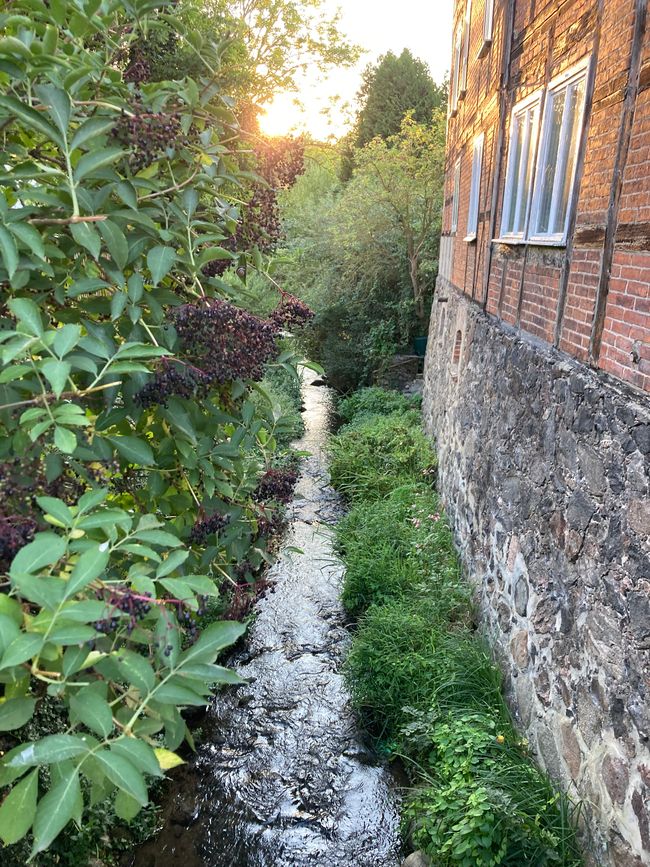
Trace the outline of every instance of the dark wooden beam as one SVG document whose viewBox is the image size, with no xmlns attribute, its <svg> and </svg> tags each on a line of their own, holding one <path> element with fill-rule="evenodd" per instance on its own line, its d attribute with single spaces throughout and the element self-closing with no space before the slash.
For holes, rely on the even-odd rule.
<svg viewBox="0 0 650 867">
<path fill-rule="evenodd" d="M 629 148 L 639 86 L 643 45 L 647 20 L 647 0 L 636 0 L 628 81 L 626 95 L 624 100 L 608 208 L 603 253 L 597 293 L 595 315 L 592 328 L 589 357 L 592 365 L 597 367 L 600 355 L 609 287 L 623 183 Z"/>
<path fill-rule="evenodd" d="M 505 156 L 505 131 L 508 113 L 508 91 L 510 76 L 510 68 L 514 27 L 515 7 L 515 0 L 508 0 L 508 4 L 504 14 L 504 29 L 502 49 L 502 59 L 499 89 L 499 128 L 496 145 L 496 156 L 491 198 L 489 232 L 484 270 L 483 295 L 481 305 L 484 310 L 487 305 L 489 283 L 493 254 L 493 241 L 496 231 L 497 210 L 502 169 Z"/>
<path fill-rule="evenodd" d="M 604 0 L 598 0 L 598 5 L 591 60 L 585 91 L 585 108 L 582 125 L 575 180 L 570 208 L 567 238 L 566 254 L 560 275 L 553 345 L 557 347 L 560 341 L 567 300 L 568 283 L 570 275 L 571 261 L 575 243 L 575 231 L 577 216 L 577 208 L 585 163 L 589 128 L 591 120 L 599 53 L 600 47 Z"/>
</svg>

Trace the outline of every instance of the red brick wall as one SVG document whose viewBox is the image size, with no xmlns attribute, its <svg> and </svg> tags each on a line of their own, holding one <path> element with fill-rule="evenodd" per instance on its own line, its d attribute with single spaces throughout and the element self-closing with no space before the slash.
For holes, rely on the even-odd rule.
<svg viewBox="0 0 650 867">
<path fill-rule="evenodd" d="M 483 57 L 478 57 L 483 41 L 484 0 L 472 0 L 467 93 L 449 121 L 444 233 L 450 235 L 454 165 L 461 158 L 461 186 L 458 226 L 453 242 L 451 282 L 492 314 L 571 355 L 645 391 L 650 389 L 650 30 L 644 34 L 638 94 L 634 101 L 629 146 L 619 149 L 620 131 L 626 108 L 635 21 L 635 0 L 604 0 L 600 16 L 598 0 L 514 0 L 513 34 L 506 44 L 510 0 L 495 0 L 494 41 Z M 565 247 L 493 243 L 499 235 L 507 159 L 510 115 L 513 104 L 546 85 L 550 79 L 589 55 L 596 64 L 588 128 L 583 146 L 584 168 L 575 193 L 575 230 Z M 465 241 L 471 181 L 472 142 L 481 131 L 485 136 L 477 240 Z M 501 167 L 494 231 L 492 227 L 492 194 L 495 172 Z M 614 247 L 609 258 L 605 251 L 606 227 L 613 212 Z M 611 209 L 612 192 L 617 175 L 623 177 L 617 208 Z M 463 20 L 466 0 L 456 0 L 455 21 Z M 601 323 L 594 327 L 597 308 L 605 313 Z M 503 95 L 499 89 L 503 69 L 506 73 Z M 602 325 L 602 343 L 597 342 Z M 500 131 L 503 147 L 498 150 Z"/>
</svg>

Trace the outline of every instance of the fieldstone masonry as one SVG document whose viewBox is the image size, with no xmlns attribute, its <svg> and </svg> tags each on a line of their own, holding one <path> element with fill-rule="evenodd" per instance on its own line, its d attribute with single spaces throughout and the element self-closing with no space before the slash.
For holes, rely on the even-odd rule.
<svg viewBox="0 0 650 867">
<path fill-rule="evenodd" d="M 486 314 L 475 303 L 440 283 L 433 308 L 425 372 L 424 412 L 427 431 L 437 440 L 440 464 L 440 485 L 467 571 L 476 582 L 485 624 L 502 661 L 513 709 L 542 764 L 553 777 L 584 800 L 591 863 L 600 867 L 639 867 L 650 864 L 650 404 L 648 398 L 589 369 Z"/>
</svg>

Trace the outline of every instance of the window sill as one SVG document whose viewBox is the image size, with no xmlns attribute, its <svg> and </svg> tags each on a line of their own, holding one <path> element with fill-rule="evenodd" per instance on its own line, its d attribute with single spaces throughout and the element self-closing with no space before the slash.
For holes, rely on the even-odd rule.
<svg viewBox="0 0 650 867">
<path fill-rule="evenodd" d="M 468 243 L 469 243 L 473 242 L 477 240 L 477 233 L 471 233 L 466 236 L 465 236 L 463 240 Z"/>
<path fill-rule="evenodd" d="M 485 57 L 489 52 L 492 45 L 492 39 L 484 39 L 481 47 L 477 55 L 477 59 L 481 59 Z"/>
<path fill-rule="evenodd" d="M 526 245 L 533 246 L 566 247 L 566 239 L 561 239 L 553 238 L 549 239 L 545 238 L 524 238 L 502 237 L 492 239 L 492 244 L 516 245 L 521 246 Z"/>
</svg>

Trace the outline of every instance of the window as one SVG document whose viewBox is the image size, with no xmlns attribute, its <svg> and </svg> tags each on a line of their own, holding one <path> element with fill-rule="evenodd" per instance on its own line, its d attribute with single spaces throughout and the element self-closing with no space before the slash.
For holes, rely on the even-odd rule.
<svg viewBox="0 0 650 867">
<path fill-rule="evenodd" d="M 493 41 L 494 18 L 494 0 L 485 0 L 484 18 L 483 37 L 485 44 L 489 44 Z"/>
<path fill-rule="evenodd" d="M 454 175 L 454 182 L 452 208 L 451 227 L 451 232 L 453 233 L 457 232 L 458 224 L 460 193 L 461 160 L 459 158 L 455 164 Z"/>
<path fill-rule="evenodd" d="M 469 44 L 470 30 L 471 0 L 468 0 L 465 16 L 455 31 L 453 53 L 453 69 L 450 92 L 450 108 L 452 116 L 457 110 L 459 101 L 465 94 L 467 90 Z"/>
<path fill-rule="evenodd" d="M 565 241 L 570 200 L 574 185 L 575 173 L 580 142 L 584 110 L 586 83 L 586 66 L 557 79 L 549 87 L 545 104 L 541 140 L 531 218 L 530 238 L 535 239 Z"/>
<path fill-rule="evenodd" d="M 476 238 L 478 223 L 480 193 L 484 140 L 484 135 L 480 134 L 474 141 L 473 150 L 472 171 L 470 195 L 468 215 L 467 232 L 466 241 L 470 241 Z"/>
<path fill-rule="evenodd" d="M 459 93 L 459 87 L 462 61 L 463 41 L 463 29 L 460 25 L 456 31 L 454 39 L 453 64 L 453 70 L 450 97 L 450 105 L 452 114 L 456 112 L 458 107 Z"/>
<path fill-rule="evenodd" d="M 532 185 L 534 162 L 538 131 L 541 94 L 537 94 L 514 107 L 512 114 L 508 162 L 501 231 L 502 238 L 524 238 Z"/>
<path fill-rule="evenodd" d="M 459 98 L 464 97 L 467 91 L 468 77 L 468 63 L 470 35 L 471 7 L 471 0 L 468 0 L 467 4 L 465 17 L 463 26 L 462 45 L 462 52 L 460 78 L 459 89 Z"/>
<path fill-rule="evenodd" d="M 581 138 L 588 65 L 586 61 L 552 81 L 546 92 L 540 91 L 515 106 L 512 113 L 501 229 L 502 240 L 530 240 L 540 243 L 563 244 L 566 240 L 566 234 Z M 544 107 L 539 152 L 536 157 L 541 106 L 544 97 Z"/>
</svg>

